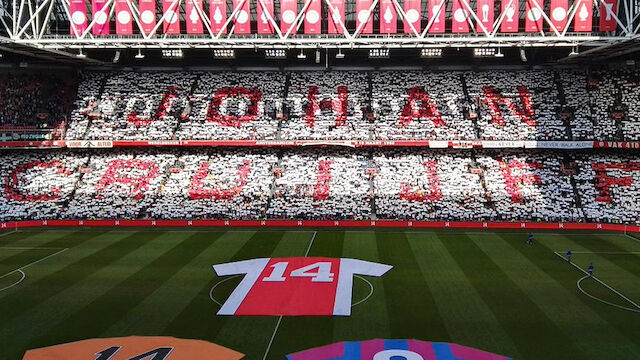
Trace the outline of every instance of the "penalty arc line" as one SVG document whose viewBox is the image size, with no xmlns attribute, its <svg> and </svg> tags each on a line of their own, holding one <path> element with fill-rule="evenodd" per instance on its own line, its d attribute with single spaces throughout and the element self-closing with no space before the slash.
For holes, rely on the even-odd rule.
<svg viewBox="0 0 640 360">
<path fill-rule="evenodd" d="M 22 277 L 16 282 L 8 286 L 1 288 L 0 287 L 0 292 L 7 290 L 19 284 L 26 278 L 26 274 L 21 270 L 17 270 L 17 272 L 21 273 L 22 275 Z M 11 273 L 16 272 L 15 270 Z"/>
<path fill-rule="evenodd" d="M 10 274 L 14 272 L 20 271 L 26 268 L 36 264 L 56 255 L 57 255 L 67 250 L 68 250 L 68 248 L 64 248 L 54 253 L 40 259 L 9 272 L 1 276 L 0 277 L 1 278 L 3 278 Z"/>
<path fill-rule="evenodd" d="M 576 284 L 579 290 L 585 295 L 593 299 L 608 305 L 613 306 L 620 309 L 640 313 L 640 307 L 639 309 L 635 309 L 626 307 L 606 301 L 590 294 L 585 291 L 580 285 L 582 281 L 590 277 L 589 275 L 584 276 L 578 280 Z"/>
<path fill-rule="evenodd" d="M 283 316 L 281 315 L 280 315 L 277 322 L 269 342 L 263 357 L 263 360 L 266 360 L 278 330 L 282 320 Z M 314 233 L 312 237 L 308 247 L 305 254 L 305 257 L 307 257 L 312 247 L 314 241 L 318 231 L 314 231 Z"/>
<path fill-rule="evenodd" d="M 634 306 L 640 310 L 640 305 L 639 305 L 627 297 L 622 294 L 618 291 L 605 283 L 596 277 L 594 276 L 590 276 L 599 283 L 607 288 L 619 296 L 627 301 Z M 582 272 L 589 277 L 589 273 L 577 265 L 572 262 L 569 262 L 570 264 Z M 556 252 L 553 253 L 565 261 L 567 261 L 567 258 L 566 258 L 562 255 Z M 580 279 L 579 282 L 581 281 Z"/>
</svg>

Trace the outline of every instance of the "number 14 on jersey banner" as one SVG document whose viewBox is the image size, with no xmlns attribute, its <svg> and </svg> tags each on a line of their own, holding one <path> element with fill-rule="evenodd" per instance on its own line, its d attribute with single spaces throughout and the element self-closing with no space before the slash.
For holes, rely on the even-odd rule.
<svg viewBox="0 0 640 360">
<path fill-rule="evenodd" d="M 360 275 L 380 277 L 392 268 L 393 266 L 349 258 L 294 257 L 290 258 L 261 258 L 214 265 L 214 270 L 218 276 L 244 274 L 243 278 L 219 310 L 217 315 L 277 315 L 294 316 L 298 315 L 339 316 L 349 316 L 351 312 L 353 280 L 354 275 Z"/>
</svg>

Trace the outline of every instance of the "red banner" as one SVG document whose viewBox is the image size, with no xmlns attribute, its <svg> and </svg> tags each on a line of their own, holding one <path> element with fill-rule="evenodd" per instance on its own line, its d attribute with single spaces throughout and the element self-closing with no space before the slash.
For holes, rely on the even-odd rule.
<svg viewBox="0 0 640 360">
<path fill-rule="evenodd" d="M 166 34 L 180 34 L 180 27 L 178 1 L 172 0 L 163 0 L 163 5 L 164 21 L 163 32 Z"/>
<path fill-rule="evenodd" d="M 615 31 L 617 27 L 617 23 L 614 16 L 617 16 L 618 10 L 618 0 L 602 0 L 600 7 L 600 16 L 599 31 Z"/>
<path fill-rule="evenodd" d="M 550 18 L 551 22 L 556 28 L 560 33 L 565 29 L 568 19 L 568 0 L 551 0 L 550 14 Z"/>
<path fill-rule="evenodd" d="M 272 21 L 275 21 L 274 14 L 274 5 L 273 0 L 263 0 L 261 1 L 257 1 L 257 5 L 256 9 L 257 13 L 257 30 L 258 34 L 274 34 L 274 29 Z"/>
<path fill-rule="evenodd" d="M 561 231 L 576 230 L 614 231 L 640 233 L 640 226 L 631 225 L 593 223 L 548 223 L 526 222 L 485 222 L 429 221 L 365 220 L 31 220 L 29 221 L 15 221 L 0 223 L 0 229 L 9 229 L 39 227 L 193 227 L 331 227 L 400 228 L 411 228 L 498 229 L 545 230 L 557 230 Z"/>
<path fill-rule="evenodd" d="M 92 17 L 94 24 L 91 32 L 95 35 L 109 35 L 110 31 L 109 26 L 109 17 L 110 9 L 107 5 L 108 1 L 106 0 L 92 0 Z"/>
<path fill-rule="evenodd" d="M 469 24 L 468 19 L 470 15 L 468 10 L 463 3 L 464 0 L 453 0 L 452 13 L 452 33 L 469 33 Z"/>
<path fill-rule="evenodd" d="M 480 25 L 481 23 L 488 32 L 493 32 L 494 12 L 494 0 L 477 0 L 477 8 L 476 13 L 480 21 L 480 22 L 476 24 L 476 30 L 478 33 L 482 33 L 482 28 Z"/>
<path fill-rule="evenodd" d="M 356 0 L 356 28 L 359 29 L 361 34 L 371 34 L 373 31 L 373 14 L 369 10 L 372 4 L 372 0 Z"/>
<path fill-rule="evenodd" d="M 519 0 L 501 0 L 501 14 L 505 14 L 501 26 L 500 31 L 503 33 L 509 33 L 518 32 L 519 22 Z"/>
<path fill-rule="evenodd" d="M 429 22 L 432 24 L 428 31 L 430 33 L 444 33 L 446 26 L 446 18 L 445 20 L 446 12 L 446 4 L 445 0 L 428 0 L 429 12 Z"/>
<path fill-rule="evenodd" d="M 70 28 L 70 34 L 80 36 L 87 28 L 87 18 L 86 11 L 87 13 L 86 5 L 84 0 L 70 0 L 69 9 L 71 15 Z"/>
<path fill-rule="evenodd" d="M 186 0 L 186 30 L 188 34 L 203 34 L 203 23 L 200 14 L 204 15 L 203 8 L 203 0 Z"/>
<path fill-rule="evenodd" d="M 322 26 L 321 25 L 321 0 L 311 0 L 307 8 L 305 15 L 304 30 L 305 34 L 320 34 Z"/>
<path fill-rule="evenodd" d="M 543 27 L 543 19 L 542 0 L 526 0 L 525 19 L 525 32 L 537 32 L 542 31 Z"/>
<path fill-rule="evenodd" d="M 233 3 L 234 10 L 240 6 L 240 9 L 236 13 L 234 20 L 235 27 L 234 32 L 236 34 L 251 34 L 250 9 L 250 0 L 234 0 Z"/>
<path fill-rule="evenodd" d="M 297 15 L 297 0 L 281 0 L 280 4 L 281 12 L 281 18 L 280 27 L 283 35 L 290 31 L 290 34 L 296 34 L 297 31 L 295 22 Z"/>
<path fill-rule="evenodd" d="M 385 34 L 393 34 L 397 33 L 397 13 L 396 9 L 392 0 L 380 0 L 380 12 L 379 16 L 380 20 L 380 33 Z"/>
<path fill-rule="evenodd" d="M 115 10 L 116 14 L 116 34 L 121 35 L 131 35 L 133 32 L 133 21 L 130 8 L 126 0 L 116 0 Z"/>
<path fill-rule="evenodd" d="M 145 34 L 150 34 L 153 30 L 156 25 L 156 0 L 139 0 L 138 4 L 140 15 L 140 22 L 142 29 Z"/>
<path fill-rule="evenodd" d="M 592 30 L 593 0 L 578 0 L 579 5 L 573 21 L 574 21 L 574 32 L 591 32 Z"/>
<path fill-rule="evenodd" d="M 344 0 L 328 0 L 331 5 L 332 9 L 329 9 L 328 13 L 328 34 L 344 34 L 343 26 L 345 17 L 345 7 Z"/>
<path fill-rule="evenodd" d="M 403 20 L 404 28 L 404 33 L 414 33 L 412 25 L 416 32 L 421 33 L 421 0 L 405 0 L 404 5 L 405 19 Z"/>
<path fill-rule="evenodd" d="M 218 34 L 222 29 L 222 34 L 227 34 L 227 28 L 223 26 L 227 20 L 227 13 L 226 0 L 210 0 L 209 18 L 210 16 L 211 29 L 214 34 Z"/>
</svg>

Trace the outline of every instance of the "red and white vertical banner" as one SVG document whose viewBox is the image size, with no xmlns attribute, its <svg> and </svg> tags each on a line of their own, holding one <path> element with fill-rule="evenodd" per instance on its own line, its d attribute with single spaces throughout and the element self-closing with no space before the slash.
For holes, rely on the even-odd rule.
<svg viewBox="0 0 640 360">
<path fill-rule="evenodd" d="M 233 3 L 234 10 L 240 6 L 240 9 L 236 13 L 234 20 L 234 26 L 235 24 L 234 33 L 237 34 L 251 34 L 250 11 L 250 0 L 234 0 Z"/>
<path fill-rule="evenodd" d="M 591 32 L 592 29 L 593 4 L 592 0 L 582 0 L 579 4 L 574 19 L 574 32 Z"/>
<path fill-rule="evenodd" d="M 501 26 L 500 31 L 503 33 L 511 33 L 518 32 L 519 22 L 519 0 L 501 0 L 501 15 L 504 14 L 504 17 Z"/>
<path fill-rule="evenodd" d="M 445 18 L 446 14 L 446 4 L 445 0 L 428 0 L 428 18 L 432 25 L 431 26 L 428 31 L 430 33 L 444 33 L 446 26 Z"/>
<path fill-rule="evenodd" d="M 477 8 L 476 13 L 480 22 L 476 24 L 476 31 L 482 34 L 482 28 L 480 25 L 481 23 L 488 32 L 493 32 L 494 12 L 494 0 L 477 0 Z"/>
<path fill-rule="evenodd" d="M 617 23 L 614 16 L 617 16 L 618 8 L 618 0 L 602 0 L 600 7 L 600 16 L 599 31 L 615 31 L 617 27 Z"/>
<path fill-rule="evenodd" d="M 163 32 L 166 34 L 179 34 L 180 32 L 179 10 L 178 5 L 178 1 L 170 0 L 163 0 L 163 9 L 164 17 Z"/>
<path fill-rule="evenodd" d="M 210 0 L 209 14 L 211 26 L 211 29 L 214 34 L 218 34 L 222 30 L 221 34 L 226 34 L 228 29 L 224 26 L 227 20 L 227 11 L 226 0 Z"/>
<path fill-rule="evenodd" d="M 404 26 L 404 33 L 414 33 L 414 32 L 411 26 L 419 33 L 421 32 L 421 0 L 404 0 L 404 7 L 405 17 L 403 22 Z"/>
<path fill-rule="evenodd" d="M 258 34 L 273 34 L 275 30 L 272 21 L 274 19 L 274 5 L 273 0 L 256 0 L 257 26 L 257 30 Z"/>
<path fill-rule="evenodd" d="M 344 0 L 328 0 L 331 5 L 332 9 L 328 9 L 328 17 L 329 15 L 328 24 L 328 34 L 343 34 L 344 32 L 342 24 L 344 25 L 345 13 L 345 5 Z"/>
<path fill-rule="evenodd" d="M 559 32 L 563 32 L 567 24 L 568 16 L 568 0 L 551 0 L 550 7 L 550 18 L 551 22 Z"/>
<path fill-rule="evenodd" d="M 463 4 L 463 0 L 453 0 L 452 13 L 452 27 L 451 31 L 454 33 L 469 33 L 469 24 L 468 19 L 470 15 L 465 5 Z"/>
<path fill-rule="evenodd" d="M 150 34 L 153 30 L 156 25 L 156 0 L 139 0 L 138 4 L 138 8 L 140 13 L 140 23 L 142 30 L 145 34 Z"/>
<path fill-rule="evenodd" d="M 95 23 L 94 24 L 91 32 L 95 35 L 109 35 L 110 31 L 109 26 L 109 19 L 110 9 L 107 5 L 108 1 L 106 0 L 92 0 L 92 18 Z"/>
<path fill-rule="evenodd" d="M 321 0 L 311 0 L 308 6 L 305 14 L 304 25 L 304 30 L 305 34 L 320 34 L 322 26 L 321 25 Z"/>
<path fill-rule="evenodd" d="M 186 30 L 188 34 L 203 34 L 203 23 L 200 14 L 204 14 L 203 9 L 203 0 L 186 0 Z"/>
<path fill-rule="evenodd" d="M 131 35 L 133 32 L 133 21 L 132 17 L 131 10 L 126 0 L 116 0 L 115 7 L 116 29 L 116 34 L 121 35 Z"/>
<path fill-rule="evenodd" d="M 281 12 L 281 20 L 280 25 L 283 35 L 288 32 L 291 34 L 296 34 L 297 31 L 295 22 L 297 15 L 297 0 L 281 0 L 280 4 Z"/>
<path fill-rule="evenodd" d="M 84 0 L 70 0 L 69 9 L 71 15 L 70 28 L 70 34 L 80 36 L 87 28 L 87 10 L 86 5 Z"/>
<path fill-rule="evenodd" d="M 373 31 L 373 14 L 369 10 L 374 1 L 371 0 L 356 0 L 356 27 L 361 29 L 360 34 L 371 34 Z"/>
<path fill-rule="evenodd" d="M 542 31 L 543 27 L 542 3 L 543 0 L 526 0 L 525 17 L 525 32 L 537 32 Z"/>
<path fill-rule="evenodd" d="M 385 34 L 393 34 L 397 32 L 397 12 L 395 8 L 394 4 L 392 0 L 380 0 L 380 5 L 379 10 L 380 12 L 379 16 L 380 20 L 380 33 Z"/>
</svg>

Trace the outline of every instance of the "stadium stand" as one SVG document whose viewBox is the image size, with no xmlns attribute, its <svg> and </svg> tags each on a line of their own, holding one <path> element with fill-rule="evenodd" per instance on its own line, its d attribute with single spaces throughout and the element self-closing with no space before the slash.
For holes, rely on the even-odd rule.
<svg viewBox="0 0 640 360">
<path fill-rule="evenodd" d="M 3 220 L 67 218 L 92 219 L 131 219 L 146 218 L 169 219 L 368 219 L 548 221 L 640 222 L 637 205 L 640 200 L 640 160 L 638 156 L 613 152 L 608 154 L 568 151 L 456 150 L 381 149 L 372 152 L 331 149 L 313 149 L 280 151 L 276 149 L 229 149 L 211 150 L 134 149 L 104 152 L 97 150 L 30 152 L 11 152 L 2 155 L 0 169 L 4 184 L 1 190 L 0 210 Z"/>
</svg>

